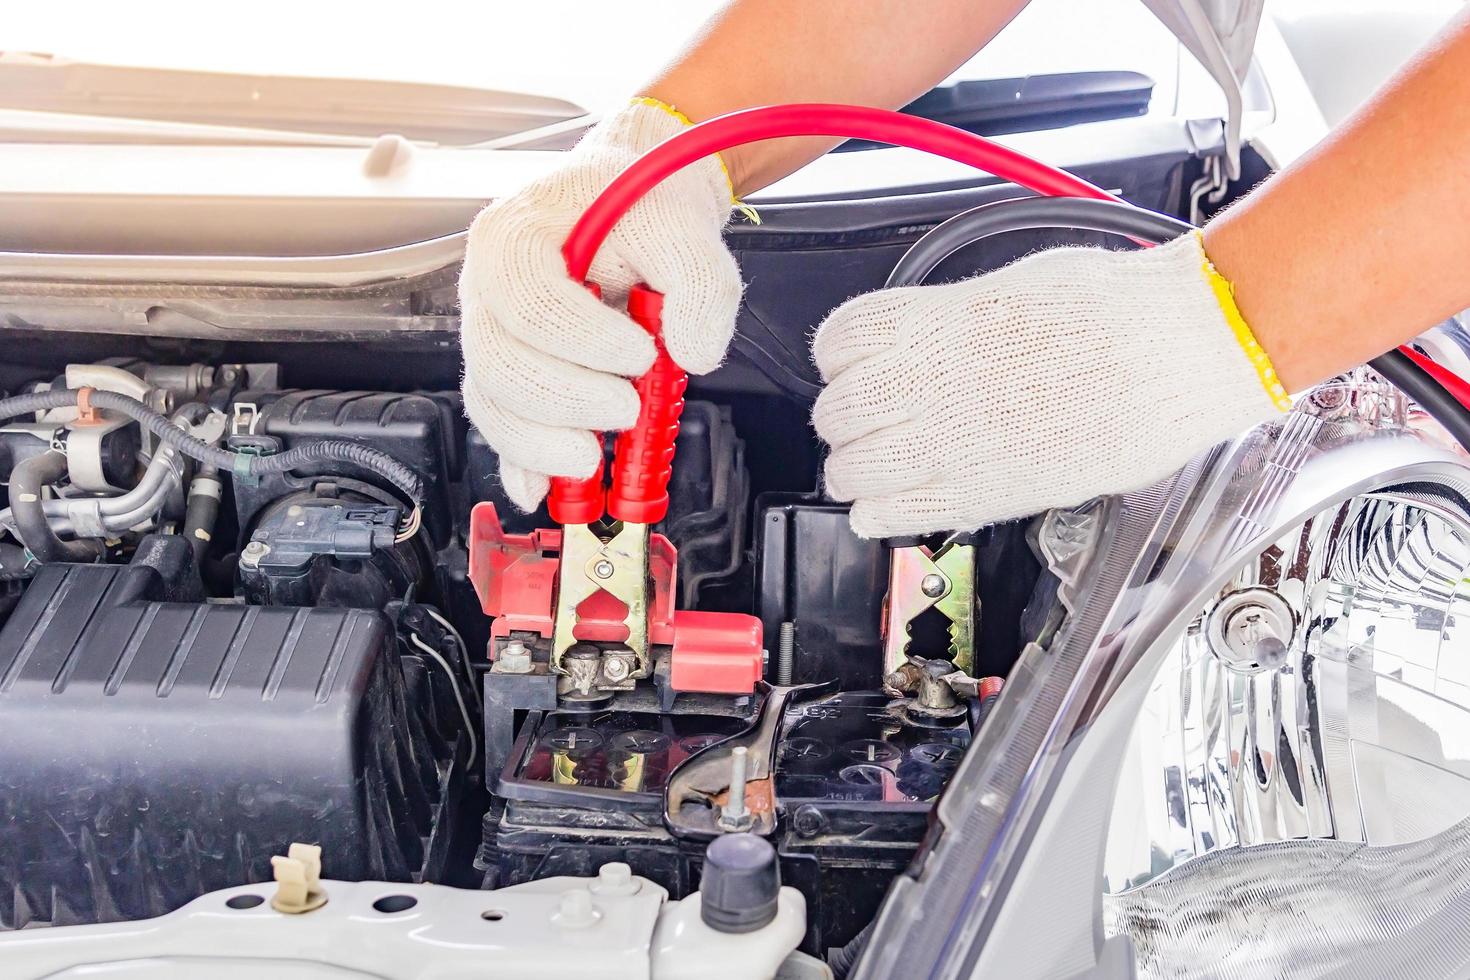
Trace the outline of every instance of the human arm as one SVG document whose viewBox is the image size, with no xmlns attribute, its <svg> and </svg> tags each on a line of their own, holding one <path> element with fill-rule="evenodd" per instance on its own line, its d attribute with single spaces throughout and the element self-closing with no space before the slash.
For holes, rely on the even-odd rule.
<svg viewBox="0 0 1470 980">
<path fill-rule="evenodd" d="M 1378 355 L 1470 304 L 1470 144 L 1464 109 L 1470 102 L 1470 20 L 1463 16 L 1331 139 L 1259 188 L 1197 235 L 1140 253 L 1064 248 L 1034 255 L 995 273 L 950 285 L 878 291 L 840 306 L 819 328 L 812 352 L 827 385 L 814 410 L 816 432 L 833 447 L 825 468 L 829 494 L 853 502 L 852 521 L 860 533 L 875 536 L 970 528 L 1141 486 L 1171 473 L 1197 452 L 1279 412 L 1287 390 L 1298 391 Z"/>
<path fill-rule="evenodd" d="M 678 108 L 696 122 L 740 108 L 794 102 L 832 102 L 888 108 L 902 107 L 944 79 L 987 43 L 1025 6 L 1026 0 L 802 0 L 736 0 L 717 13 L 692 40 L 689 46 L 641 92 Z M 737 196 L 748 194 L 800 168 L 826 151 L 833 141 L 809 138 L 765 141 L 723 152 Z"/>
<path fill-rule="evenodd" d="M 1464 13 L 1326 140 L 1208 225 L 1204 233 L 1205 249 L 1223 276 L 1234 283 L 1235 301 L 1289 390 L 1301 390 L 1394 347 L 1470 305 L 1470 13 Z"/>
</svg>

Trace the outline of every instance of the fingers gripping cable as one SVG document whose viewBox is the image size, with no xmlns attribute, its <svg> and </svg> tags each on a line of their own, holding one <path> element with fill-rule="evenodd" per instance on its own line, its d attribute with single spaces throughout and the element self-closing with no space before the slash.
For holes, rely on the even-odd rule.
<svg viewBox="0 0 1470 980">
<path fill-rule="evenodd" d="M 884 286 L 891 287 L 922 285 L 930 273 L 945 259 L 961 249 L 990 236 L 1012 231 L 1045 228 L 1079 228 L 1126 236 L 1148 245 L 1162 244 L 1194 229 L 1189 223 L 1124 203 L 1078 200 L 1016 200 L 982 205 L 951 218 L 924 235 L 903 254 Z M 1470 385 L 1454 373 L 1407 346 L 1372 359 L 1368 365 L 1412 398 L 1461 445 L 1470 449 Z"/>
<path fill-rule="evenodd" d="M 615 224 L 642 196 L 668 176 L 699 159 L 744 143 L 794 136 L 826 136 L 864 139 L 919 149 L 984 170 L 1044 195 L 1117 200 L 1112 195 L 1077 177 L 963 130 L 896 112 L 856 106 L 828 104 L 795 104 L 740 110 L 688 128 L 648 152 L 617 176 L 575 224 L 562 249 L 570 277 L 583 282 L 596 254 Z M 662 297 L 641 285 L 630 296 L 630 315 L 653 335 L 659 351 L 654 367 L 637 382 L 642 406 L 635 426 L 620 436 L 615 450 L 611 491 L 604 489 L 602 471 L 585 480 L 553 478 L 548 499 L 550 515 L 562 524 L 583 524 L 602 518 L 604 510 L 615 519 L 647 524 L 661 520 L 667 509 L 667 490 L 687 375 L 671 360 L 661 341 L 658 314 Z"/>
</svg>

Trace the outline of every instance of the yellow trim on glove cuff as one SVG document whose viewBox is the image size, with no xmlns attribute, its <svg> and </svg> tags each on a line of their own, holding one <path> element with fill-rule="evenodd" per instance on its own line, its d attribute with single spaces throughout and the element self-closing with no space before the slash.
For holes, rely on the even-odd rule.
<svg viewBox="0 0 1470 980">
<path fill-rule="evenodd" d="M 1268 396 L 1279 410 L 1286 411 L 1292 407 L 1290 396 L 1280 381 L 1268 354 L 1256 339 L 1235 302 L 1233 284 L 1219 273 L 1204 250 L 1203 233 L 1197 230 L 1194 234 L 1200 250 L 1202 274 L 1216 299 L 1221 311 L 1235 338 L 1257 375 Z"/>
<path fill-rule="evenodd" d="M 715 157 L 729 189 L 731 204 L 755 224 L 761 224 L 760 216 L 753 207 L 739 200 L 735 193 L 731 174 L 721 154 L 715 153 Z M 655 98 L 643 96 L 634 98 L 632 103 L 649 106 L 666 112 L 686 126 L 695 125 L 686 115 L 675 107 Z"/>
</svg>

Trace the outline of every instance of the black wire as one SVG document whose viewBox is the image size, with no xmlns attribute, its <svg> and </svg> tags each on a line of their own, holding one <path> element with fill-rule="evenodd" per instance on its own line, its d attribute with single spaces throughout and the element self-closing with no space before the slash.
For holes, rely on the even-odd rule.
<svg viewBox="0 0 1470 980">
<path fill-rule="evenodd" d="M 1400 350 L 1391 350 L 1368 362 L 1373 369 L 1414 401 L 1442 426 L 1461 446 L 1470 449 L 1470 411 L 1452 396 L 1449 391 L 1430 374 Z"/>
<path fill-rule="evenodd" d="M 889 275 L 885 287 L 921 285 L 942 261 L 961 249 L 993 235 L 1014 231 L 1063 228 L 1088 230 L 1114 234 L 1154 244 L 1162 244 L 1192 230 L 1193 226 L 1179 219 L 1120 202 L 1088 199 L 1040 197 L 989 203 L 958 214 L 927 232 L 906 251 Z"/>
<path fill-rule="evenodd" d="M 886 287 L 922 285 L 932 271 L 946 258 L 966 246 L 1003 232 L 1044 228 L 1078 228 L 1120 235 L 1160 245 L 1194 229 L 1188 222 L 1119 202 L 1062 198 L 1029 198 L 983 205 L 955 216 L 926 233 L 904 253 L 887 280 Z M 1367 362 L 1372 368 L 1416 402 L 1465 448 L 1470 449 L 1470 411 L 1450 394 L 1436 379 L 1401 351 L 1392 350 Z"/>
</svg>

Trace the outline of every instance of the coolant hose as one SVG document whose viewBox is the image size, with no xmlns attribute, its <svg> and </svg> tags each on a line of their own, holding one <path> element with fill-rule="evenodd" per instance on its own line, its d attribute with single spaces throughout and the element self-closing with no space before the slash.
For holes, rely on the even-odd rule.
<svg viewBox="0 0 1470 980">
<path fill-rule="evenodd" d="M 42 491 L 48 486 L 59 481 L 67 472 L 66 456 L 53 450 L 32 457 L 17 464 L 12 470 L 9 487 L 11 512 L 17 534 L 30 553 L 41 563 L 62 562 L 93 563 L 103 556 L 104 548 L 100 541 L 92 540 L 61 541 L 52 529 L 43 508 Z"/>
<path fill-rule="evenodd" d="M 184 534 L 193 552 L 196 568 L 202 569 L 217 521 L 223 488 L 217 477 L 217 469 L 201 465 L 199 472 L 194 476 L 189 485 L 184 523 Z"/>
</svg>

